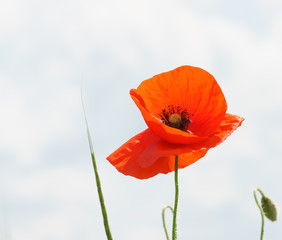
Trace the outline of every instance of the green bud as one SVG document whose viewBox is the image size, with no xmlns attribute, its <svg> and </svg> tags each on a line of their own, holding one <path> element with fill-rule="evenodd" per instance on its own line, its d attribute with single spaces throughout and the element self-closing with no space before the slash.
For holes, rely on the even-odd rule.
<svg viewBox="0 0 282 240">
<path fill-rule="evenodd" d="M 265 196 L 263 196 L 261 200 L 261 203 L 264 214 L 268 219 L 272 221 L 276 221 L 277 219 L 277 208 L 273 201 L 269 198 Z"/>
</svg>

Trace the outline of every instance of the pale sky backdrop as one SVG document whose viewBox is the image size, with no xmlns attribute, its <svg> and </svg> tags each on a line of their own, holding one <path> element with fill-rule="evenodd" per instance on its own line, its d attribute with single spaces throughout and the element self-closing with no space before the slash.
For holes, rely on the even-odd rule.
<svg viewBox="0 0 282 240">
<path fill-rule="evenodd" d="M 165 240 L 161 219 L 162 206 L 174 203 L 173 174 L 162 175 L 146 180 L 139 180 L 120 174 L 105 158 L 128 139 L 146 128 L 143 118 L 129 95 L 129 90 L 138 86 L 142 80 L 183 65 L 199 66 L 214 75 L 222 88 L 228 103 L 228 112 L 245 117 L 243 125 L 218 147 L 210 150 L 206 156 L 196 163 L 180 171 L 179 231 L 179 240 L 218 240 L 259 239 L 261 218 L 253 197 L 253 188 L 258 187 L 282 206 L 282 66 L 282 0 L 199 0 L 195 1 L 173 0 L 118 0 L 52 0 L 48 1 L 32 0 L 0 0 L 0 220 L 0 240 L 104 240 L 105 236 L 90 156 L 80 97 L 80 82 L 83 74 L 83 92 L 112 233 L 114 240 Z M 266 219 L 265 240 L 282 239 L 282 223 L 279 219 L 274 224 Z M 171 217 L 167 214 L 169 229 Z"/>
</svg>

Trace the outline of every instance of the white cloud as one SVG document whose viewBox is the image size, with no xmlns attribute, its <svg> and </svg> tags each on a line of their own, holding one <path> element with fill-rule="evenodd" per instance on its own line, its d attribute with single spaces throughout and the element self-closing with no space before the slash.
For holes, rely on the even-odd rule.
<svg viewBox="0 0 282 240">
<path fill-rule="evenodd" d="M 203 171 L 199 170 L 199 168 L 195 168 L 183 177 L 183 187 L 182 191 L 185 196 L 186 200 L 188 199 L 196 204 L 210 208 L 217 208 L 225 203 L 234 197 L 237 191 L 235 182 L 234 175 L 231 170 L 226 167 L 215 167 L 212 169 L 206 169 Z M 185 187 L 184 183 L 188 183 Z"/>
<path fill-rule="evenodd" d="M 46 145 L 50 143 L 59 136 L 64 137 L 71 136 L 76 113 L 79 109 L 80 103 L 79 90 L 67 85 L 60 86 L 56 83 L 44 86 L 36 84 L 28 86 L 23 93 L 22 88 L 3 78 L 2 77 L 1 91 L 1 110 L 3 115 L 1 127 L 1 145 L 2 151 L 12 152 L 15 157 L 26 162 L 33 162 L 39 159 L 40 153 Z M 58 89 L 54 90 L 55 86 Z"/>
<path fill-rule="evenodd" d="M 16 0 L 13 0 L 9 1 L 2 1 L 1 3 L 0 16 L 0 31 L 1 35 L 5 36 L 5 34 L 10 33 L 21 27 L 24 23 L 22 22 L 25 20 L 22 14 L 20 1 Z"/>
</svg>

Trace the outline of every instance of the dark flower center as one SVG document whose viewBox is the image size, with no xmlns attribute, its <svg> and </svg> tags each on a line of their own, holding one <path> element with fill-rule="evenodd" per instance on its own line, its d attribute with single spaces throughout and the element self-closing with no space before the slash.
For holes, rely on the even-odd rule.
<svg viewBox="0 0 282 240">
<path fill-rule="evenodd" d="M 182 109 L 179 105 L 178 107 L 174 107 L 174 105 L 168 105 L 168 108 L 166 109 L 162 109 L 162 113 L 160 114 L 161 120 L 163 123 L 171 127 L 179 129 L 183 131 L 187 132 L 189 126 L 191 122 L 190 117 L 193 116 L 189 114 L 187 110 L 188 109 Z"/>
</svg>

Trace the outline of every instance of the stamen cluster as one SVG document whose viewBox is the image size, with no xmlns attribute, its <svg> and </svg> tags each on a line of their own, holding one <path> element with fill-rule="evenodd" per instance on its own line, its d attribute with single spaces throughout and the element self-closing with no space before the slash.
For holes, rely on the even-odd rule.
<svg viewBox="0 0 282 240">
<path fill-rule="evenodd" d="M 162 109 L 162 113 L 160 114 L 161 120 L 163 123 L 171 127 L 179 129 L 183 131 L 187 132 L 189 126 L 191 122 L 190 117 L 193 116 L 189 114 L 186 108 L 184 109 L 179 106 L 175 107 L 174 105 L 168 105 L 167 109 Z M 175 122 L 171 122 L 170 120 L 170 116 L 174 114 L 178 114 L 180 116 L 178 125 L 177 123 L 176 125 Z"/>
</svg>

